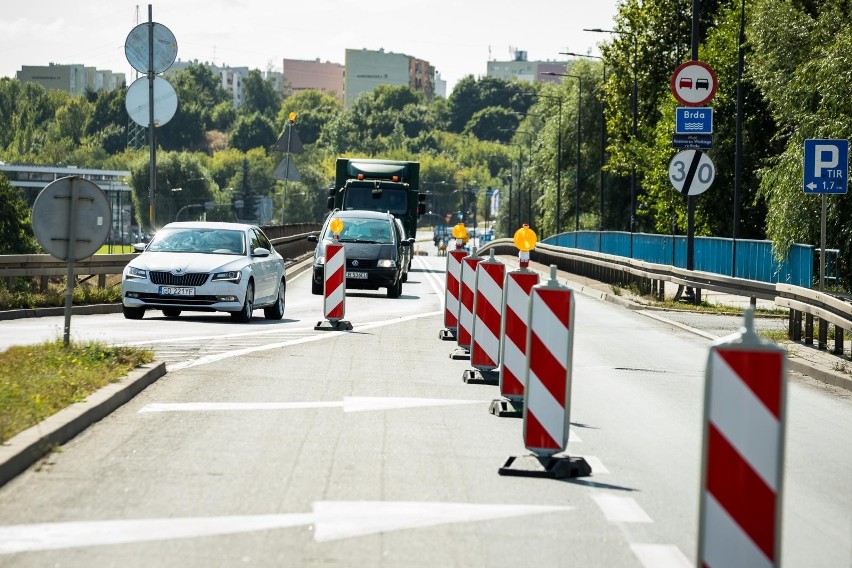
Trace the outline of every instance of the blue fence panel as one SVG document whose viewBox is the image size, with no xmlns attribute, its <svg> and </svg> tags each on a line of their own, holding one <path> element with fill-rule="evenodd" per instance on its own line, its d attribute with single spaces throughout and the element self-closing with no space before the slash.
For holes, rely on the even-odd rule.
<svg viewBox="0 0 852 568">
<path fill-rule="evenodd" d="M 668 264 L 682 268 L 686 267 L 687 237 L 683 236 L 660 235 L 640 233 L 583 231 L 564 233 L 546 238 L 543 242 L 550 245 L 594 251 L 630 258 L 631 247 L 635 259 L 658 264 Z M 735 277 L 767 282 L 781 282 L 809 288 L 813 283 L 814 246 L 795 244 L 782 262 L 775 260 L 771 241 L 737 240 Z M 694 266 L 695 270 L 727 275 L 732 273 L 733 240 L 715 237 L 695 237 L 694 250 Z"/>
</svg>

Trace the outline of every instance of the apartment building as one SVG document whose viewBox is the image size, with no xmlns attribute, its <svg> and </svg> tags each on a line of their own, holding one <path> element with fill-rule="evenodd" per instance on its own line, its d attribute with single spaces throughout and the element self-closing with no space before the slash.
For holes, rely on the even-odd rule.
<svg viewBox="0 0 852 568">
<path fill-rule="evenodd" d="M 408 55 L 390 52 L 381 49 L 377 51 L 362 49 L 347 49 L 345 57 L 345 107 L 350 108 L 355 98 L 362 93 L 370 91 L 381 85 L 406 85 L 423 94 L 426 101 L 431 101 L 435 95 L 435 68 L 427 62 Z"/>
<path fill-rule="evenodd" d="M 100 70 L 80 64 L 64 64 L 50 63 L 46 66 L 22 66 L 21 70 L 16 73 L 16 79 L 21 82 L 30 82 L 37 83 L 49 90 L 58 90 L 68 92 L 73 95 L 82 95 L 88 90 L 95 92 L 105 91 L 109 92 L 121 87 L 126 81 L 125 75 L 121 73 L 114 73 L 110 70 Z"/>
</svg>

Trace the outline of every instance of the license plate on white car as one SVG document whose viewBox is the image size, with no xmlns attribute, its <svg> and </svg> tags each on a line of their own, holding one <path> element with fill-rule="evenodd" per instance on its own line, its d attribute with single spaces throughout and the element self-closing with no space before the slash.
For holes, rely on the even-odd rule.
<svg viewBox="0 0 852 568">
<path fill-rule="evenodd" d="M 359 272 L 352 271 L 348 271 L 344 274 L 346 278 L 357 279 L 367 279 L 368 277 L 367 273 L 365 272 L 357 271 Z"/>
<path fill-rule="evenodd" d="M 175 287 L 161 286 L 159 289 L 159 295 L 176 296 L 195 296 L 195 288 L 189 287 Z"/>
</svg>

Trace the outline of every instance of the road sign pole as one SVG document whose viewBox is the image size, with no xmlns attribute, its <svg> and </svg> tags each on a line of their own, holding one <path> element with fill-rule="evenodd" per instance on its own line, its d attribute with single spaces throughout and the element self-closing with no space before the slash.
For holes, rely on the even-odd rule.
<svg viewBox="0 0 852 568">
<path fill-rule="evenodd" d="M 819 291 L 823 292 L 824 288 L 824 284 L 826 264 L 826 242 L 827 220 L 827 194 L 822 194 L 821 221 L 820 255 L 820 270 Z"/>
</svg>

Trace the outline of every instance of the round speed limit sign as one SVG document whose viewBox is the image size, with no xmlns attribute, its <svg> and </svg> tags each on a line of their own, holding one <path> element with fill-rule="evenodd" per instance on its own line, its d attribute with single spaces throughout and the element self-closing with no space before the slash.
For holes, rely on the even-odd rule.
<svg viewBox="0 0 852 568">
<path fill-rule="evenodd" d="M 709 188 L 715 178 L 715 168 L 713 162 L 707 154 L 697 150 L 684 150 L 673 157 L 669 166 L 669 178 L 675 190 L 687 196 L 693 196 L 701 194 Z"/>
</svg>

